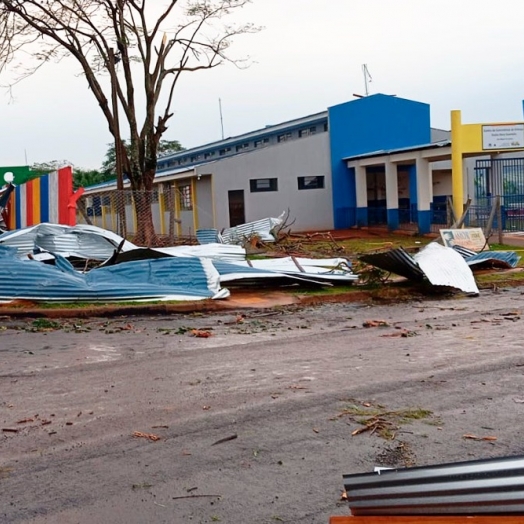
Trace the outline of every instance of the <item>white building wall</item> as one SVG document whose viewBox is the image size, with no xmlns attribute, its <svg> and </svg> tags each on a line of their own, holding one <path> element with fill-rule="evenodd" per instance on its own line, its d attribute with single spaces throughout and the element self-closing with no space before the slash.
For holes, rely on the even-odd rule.
<svg viewBox="0 0 524 524">
<path fill-rule="evenodd" d="M 333 219 L 330 157 L 328 132 L 293 140 L 263 149 L 225 159 L 197 168 L 197 173 L 202 175 L 211 174 L 213 178 L 213 195 L 215 207 L 216 228 L 221 229 L 229 226 L 228 190 L 243 190 L 245 201 L 245 217 L 248 222 L 271 216 L 277 216 L 289 209 L 291 220 L 296 219 L 292 230 L 297 231 L 333 229 Z M 250 179 L 278 178 L 278 191 L 264 192 L 250 192 Z M 324 189 L 298 190 L 298 176 L 324 176 Z"/>
<path fill-rule="evenodd" d="M 210 175 L 205 175 L 196 181 L 196 199 L 198 222 L 198 229 L 209 228 L 214 228 L 213 200 L 212 189 L 212 180 Z"/>
</svg>

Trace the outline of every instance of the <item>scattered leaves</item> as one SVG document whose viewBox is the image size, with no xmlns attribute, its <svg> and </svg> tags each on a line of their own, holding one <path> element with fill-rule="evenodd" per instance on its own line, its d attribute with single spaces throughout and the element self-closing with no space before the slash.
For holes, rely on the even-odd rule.
<svg viewBox="0 0 524 524">
<path fill-rule="evenodd" d="M 465 439 L 469 439 L 479 441 L 496 441 L 499 439 L 495 436 L 488 436 L 480 437 L 473 434 L 467 434 L 463 435 L 464 440 Z"/>
<path fill-rule="evenodd" d="M 145 433 L 138 431 L 133 432 L 133 437 L 138 438 L 144 438 L 148 439 L 152 441 L 158 441 L 162 439 L 158 436 L 154 434 Z"/>
<path fill-rule="evenodd" d="M 211 331 L 196 329 L 194 329 L 190 331 L 191 336 L 198 338 L 208 338 L 214 335 L 210 332 Z"/>
<path fill-rule="evenodd" d="M 390 325 L 387 321 L 383 320 L 368 320 L 363 322 L 363 327 L 367 328 L 374 327 L 389 327 Z"/>
<path fill-rule="evenodd" d="M 427 418 L 433 415 L 431 411 L 418 408 L 411 408 L 400 410 L 391 411 L 386 409 L 382 406 L 374 406 L 367 402 L 359 405 L 353 404 L 342 410 L 336 418 L 340 418 L 346 416 L 362 426 L 350 432 L 354 436 L 367 432 L 371 435 L 376 434 L 382 438 L 389 440 L 395 439 L 397 432 L 402 424 L 408 424 L 413 421 Z"/>
</svg>

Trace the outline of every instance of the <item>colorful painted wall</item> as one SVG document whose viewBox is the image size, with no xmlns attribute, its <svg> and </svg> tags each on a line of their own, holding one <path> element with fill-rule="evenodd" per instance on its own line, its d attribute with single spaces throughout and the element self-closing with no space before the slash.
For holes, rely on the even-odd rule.
<svg viewBox="0 0 524 524">
<path fill-rule="evenodd" d="M 75 225 L 74 214 L 76 199 L 73 190 L 72 167 L 65 167 L 52 173 L 31 180 L 16 187 L 15 192 L 11 196 L 9 206 L 8 225 L 9 229 L 17 229 L 46 222 L 68 225 Z M 70 211 L 73 205 L 73 212 Z M 71 222 L 73 216 L 73 224 Z"/>
</svg>

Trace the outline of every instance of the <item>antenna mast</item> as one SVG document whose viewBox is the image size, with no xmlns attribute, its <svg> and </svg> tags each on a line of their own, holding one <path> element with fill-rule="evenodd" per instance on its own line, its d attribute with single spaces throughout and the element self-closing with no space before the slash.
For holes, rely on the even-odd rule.
<svg viewBox="0 0 524 524">
<path fill-rule="evenodd" d="M 362 71 L 364 76 L 365 88 L 365 96 L 369 96 L 369 92 L 368 83 L 372 83 L 372 78 L 370 74 L 368 69 L 367 64 L 363 64 L 362 67 Z"/>
<path fill-rule="evenodd" d="M 222 109 L 221 98 L 219 98 L 219 111 L 220 115 L 221 131 L 222 141 L 224 138 L 224 131 L 223 118 Z"/>
</svg>

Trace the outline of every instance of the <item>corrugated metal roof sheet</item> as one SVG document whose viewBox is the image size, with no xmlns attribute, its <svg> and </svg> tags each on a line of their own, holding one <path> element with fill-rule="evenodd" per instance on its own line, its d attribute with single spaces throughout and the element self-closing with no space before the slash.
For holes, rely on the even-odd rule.
<svg viewBox="0 0 524 524">
<path fill-rule="evenodd" d="M 375 473 L 344 475 L 344 482 L 352 515 L 358 516 L 385 515 L 429 515 L 452 514 L 456 515 L 511 514 L 524 514 L 524 457 L 519 456 L 412 468 L 389 470 L 385 470 Z"/>
<path fill-rule="evenodd" d="M 276 238 L 272 235 L 272 231 L 277 227 L 283 223 L 285 212 L 283 212 L 278 218 L 266 218 L 229 228 L 224 230 L 221 235 L 223 243 L 237 244 L 241 244 L 247 239 L 256 234 L 262 241 L 269 242 L 274 242 Z"/>
<path fill-rule="evenodd" d="M 469 267 L 484 265 L 489 265 L 498 267 L 511 268 L 516 268 L 521 257 L 514 252 L 490 251 L 486 251 L 471 256 L 465 259 Z"/>
<path fill-rule="evenodd" d="M 412 257 L 427 277 L 431 284 L 438 286 L 445 286 L 459 289 L 467 293 L 478 294 L 479 291 L 470 268 L 465 261 L 463 257 L 452 248 L 445 247 L 433 241 Z"/>
<path fill-rule="evenodd" d="M 171 257 L 159 259 L 135 261 L 94 269 L 85 274 L 77 272 L 65 258 L 57 256 L 55 266 L 32 260 L 21 260 L 17 258 L 15 249 L 0 245 L 0 300 L 27 299 L 37 301 L 106 301 L 133 300 L 193 300 L 209 298 L 224 298 L 230 295 L 228 291 L 220 288 L 219 275 L 210 260 L 194 258 L 175 258 Z"/>
<path fill-rule="evenodd" d="M 422 281 L 425 276 L 423 272 L 418 265 L 409 254 L 402 247 L 385 252 L 368 254 L 359 256 L 359 260 L 384 270 L 404 277 L 411 280 L 418 281 Z"/>
<path fill-rule="evenodd" d="M 225 264 L 220 261 L 213 261 L 221 276 L 221 282 L 251 278 L 273 278 L 285 276 L 304 281 L 322 284 L 352 283 L 360 278 L 352 272 L 348 261 L 342 258 L 332 259 L 311 259 L 286 257 L 271 259 L 259 259 Z"/>
<path fill-rule="evenodd" d="M 199 243 L 203 245 L 204 244 L 219 243 L 221 238 L 221 237 L 217 229 L 198 229 L 196 232 L 196 236 Z"/>
<path fill-rule="evenodd" d="M 461 255 L 451 248 L 442 246 L 433 241 L 412 257 L 404 249 L 400 248 L 382 253 L 362 255 L 358 258 L 367 263 L 415 281 L 420 281 L 426 278 L 432 285 L 452 287 L 468 293 L 478 294 L 478 289 L 471 270 Z"/>
<path fill-rule="evenodd" d="M 474 251 L 456 245 L 452 248 L 459 253 L 466 261 L 470 267 L 488 265 L 505 268 L 516 268 L 521 257 L 514 251 L 484 251 L 477 253 Z"/>
<path fill-rule="evenodd" d="M 82 258 L 94 260 L 104 260 L 110 257 L 118 246 L 122 244 L 122 251 L 137 248 L 131 243 L 111 232 L 95 226 L 79 225 L 73 227 L 57 224 L 43 223 L 38 225 L 7 232 L 0 235 L 0 245 L 10 246 L 16 249 L 19 257 L 42 250 L 54 253 L 67 253 Z"/>
<path fill-rule="evenodd" d="M 378 150 L 371 152 L 354 155 L 343 158 L 344 161 L 348 161 L 367 158 L 378 156 L 390 155 L 392 154 L 430 149 L 436 149 L 444 147 L 447 147 L 451 145 L 451 140 L 442 140 L 440 141 L 434 142 L 413 146 L 409 146 L 400 148 L 396 148 L 387 150 Z"/>
</svg>

